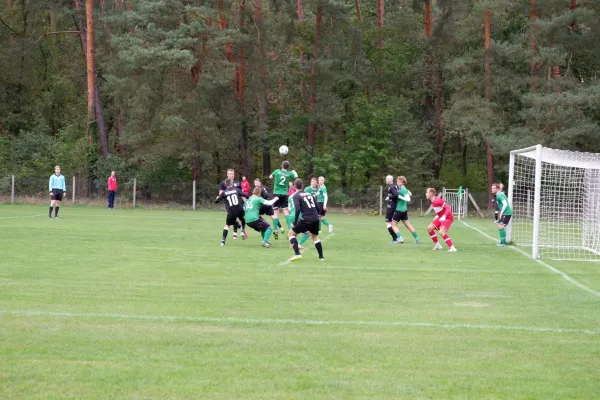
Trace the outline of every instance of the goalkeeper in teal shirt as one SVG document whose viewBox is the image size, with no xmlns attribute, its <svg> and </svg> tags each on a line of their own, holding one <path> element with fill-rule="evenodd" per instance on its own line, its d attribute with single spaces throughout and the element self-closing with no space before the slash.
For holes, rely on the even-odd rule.
<svg viewBox="0 0 600 400">
<path fill-rule="evenodd" d="M 55 213 L 55 219 L 58 219 L 58 215 L 61 201 L 66 194 L 66 184 L 64 176 L 61 175 L 61 168 L 57 165 L 55 168 L 55 174 L 51 175 L 49 181 L 50 201 L 49 214 L 49 218 L 52 218 L 52 212 L 54 207 Z"/>
<path fill-rule="evenodd" d="M 506 196 L 502 191 L 501 184 L 496 183 L 492 185 L 492 192 L 496 197 L 496 201 L 498 208 L 498 226 L 500 237 L 500 242 L 498 246 L 502 247 L 506 245 L 506 232 L 505 228 L 509 223 L 512 216 L 512 208 Z"/>
</svg>

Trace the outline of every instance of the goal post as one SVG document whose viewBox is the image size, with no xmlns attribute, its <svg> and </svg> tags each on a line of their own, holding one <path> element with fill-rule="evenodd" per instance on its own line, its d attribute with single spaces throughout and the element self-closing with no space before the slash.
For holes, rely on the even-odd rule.
<svg viewBox="0 0 600 400">
<path fill-rule="evenodd" d="M 531 147 L 510 151 L 508 199 L 513 209 L 513 216 L 507 232 L 507 240 L 512 241 L 515 245 L 531 247 L 531 258 L 544 258 L 566 260 L 600 261 L 600 154 L 557 150 L 537 145 Z"/>
</svg>

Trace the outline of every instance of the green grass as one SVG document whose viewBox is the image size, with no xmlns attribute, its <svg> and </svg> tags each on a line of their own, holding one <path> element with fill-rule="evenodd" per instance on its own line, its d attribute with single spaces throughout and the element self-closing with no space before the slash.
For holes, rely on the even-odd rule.
<svg viewBox="0 0 600 400">
<path fill-rule="evenodd" d="M 1 399 L 74 398 L 171 398 L 252 398 L 537 399 L 594 399 L 600 391 L 600 298 L 579 288 L 510 248 L 497 248 L 490 239 L 456 221 L 450 233 L 459 253 L 434 252 L 424 229 L 430 219 L 412 219 L 425 243 L 416 246 L 403 229 L 407 243 L 392 246 L 381 217 L 329 215 L 336 228 L 334 236 L 323 235 L 326 262 L 319 262 L 312 247 L 300 262 L 283 264 L 292 254 L 285 240 L 273 241 L 274 249 L 260 248 L 257 233 L 251 231 L 249 241 L 229 240 L 226 247 L 219 246 L 225 212 L 157 211 L 61 207 L 61 220 L 47 220 L 45 207 L 0 205 L 0 223 L 3 233 L 0 249 L 0 387 Z M 548 262 L 594 290 L 600 292 L 600 264 Z M 468 223 L 496 237 L 494 221 L 472 220 Z"/>
</svg>

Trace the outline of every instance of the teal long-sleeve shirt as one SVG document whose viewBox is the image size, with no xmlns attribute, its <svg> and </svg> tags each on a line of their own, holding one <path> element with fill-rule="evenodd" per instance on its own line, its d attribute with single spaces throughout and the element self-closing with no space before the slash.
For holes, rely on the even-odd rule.
<svg viewBox="0 0 600 400">
<path fill-rule="evenodd" d="M 66 192 L 66 186 L 65 179 L 63 175 L 58 175 L 54 174 L 50 176 L 49 185 L 49 190 L 51 193 L 52 189 L 61 189 Z"/>
</svg>

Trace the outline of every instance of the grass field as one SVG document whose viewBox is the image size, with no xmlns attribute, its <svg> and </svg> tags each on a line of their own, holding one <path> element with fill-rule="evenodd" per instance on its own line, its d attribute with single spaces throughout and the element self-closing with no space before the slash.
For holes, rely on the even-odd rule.
<svg viewBox="0 0 600 400">
<path fill-rule="evenodd" d="M 157 211 L 61 207 L 60 220 L 48 220 L 46 207 L 0 205 L 0 368 L 0 399 L 74 398 L 89 399 L 290 398 L 501 399 L 597 399 L 600 391 L 600 264 L 549 262 L 588 291 L 510 248 L 497 248 L 491 239 L 457 221 L 450 232 L 459 252 L 434 252 L 424 229 L 430 219 L 413 219 L 424 244 L 391 245 L 381 217 L 330 215 L 336 229 L 334 235 L 323 234 L 326 262 L 319 262 L 312 245 L 301 262 L 284 263 L 292 254 L 285 240 L 273 241 L 274 249 L 261 248 L 255 231 L 247 241 L 229 239 L 226 247 L 219 246 L 225 212 Z M 494 221 L 470 219 L 468 224 L 496 238 Z"/>
</svg>

